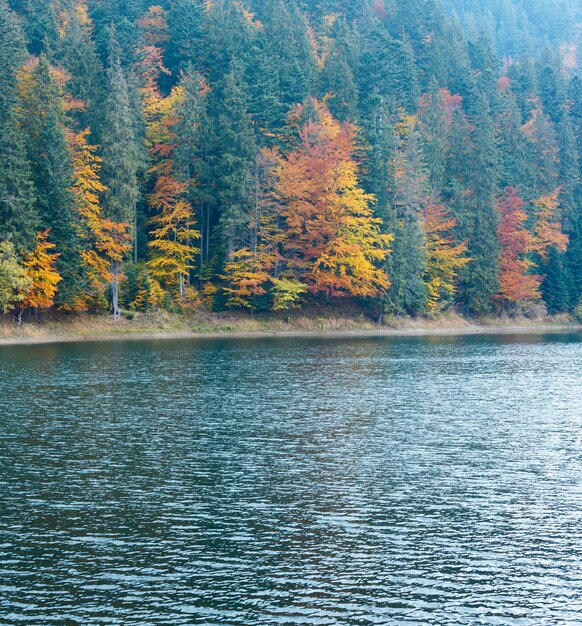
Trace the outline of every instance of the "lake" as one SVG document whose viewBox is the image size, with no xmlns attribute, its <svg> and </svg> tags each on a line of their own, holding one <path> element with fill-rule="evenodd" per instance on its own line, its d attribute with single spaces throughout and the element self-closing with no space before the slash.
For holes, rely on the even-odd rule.
<svg viewBox="0 0 582 626">
<path fill-rule="evenodd" d="M 454 337 L 321 339 L 274 338 L 94 343 L 0 348 L 0 624 L 118 625 L 431 624 L 582 624 L 582 334 Z"/>
</svg>

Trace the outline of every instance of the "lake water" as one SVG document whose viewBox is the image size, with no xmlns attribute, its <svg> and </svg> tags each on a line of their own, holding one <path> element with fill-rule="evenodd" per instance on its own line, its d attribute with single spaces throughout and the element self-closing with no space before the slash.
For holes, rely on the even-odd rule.
<svg viewBox="0 0 582 626">
<path fill-rule="evenodd" d="M 582 335 L 542 336 L 225 340 L 123 342 L 0 348 L 0 624 L 118 625 L 433 624 L 582 624 Z"/>
</svg>

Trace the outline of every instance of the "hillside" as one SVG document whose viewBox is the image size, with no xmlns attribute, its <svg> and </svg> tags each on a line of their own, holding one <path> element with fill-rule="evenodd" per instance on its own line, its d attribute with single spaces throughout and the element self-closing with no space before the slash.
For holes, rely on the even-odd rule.
<svg viewBox="0 0 582 626">
<path fill-rule="evenodd" d="M 452 310 L 468 316 L 572 313 L 582 302 L 582 83 L 579 70 L 580 6 L 575 0 L 494 0 L 375 0 L 371 2 L 296 0 L 205 1 L 201 0 L 0 0 L 0 313 L 19 317 L 53 309 L 66 312 L 185 310 L 283 312 L 323 303 L 341 308 L 346 301 L 371 311 L 375 320 L 385 315 L 437 316 Z"/>
</svg>

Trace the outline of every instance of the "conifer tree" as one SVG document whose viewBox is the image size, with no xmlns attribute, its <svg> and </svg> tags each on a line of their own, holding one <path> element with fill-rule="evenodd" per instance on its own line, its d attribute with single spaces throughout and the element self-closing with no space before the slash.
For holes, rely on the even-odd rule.
<svg viewBox="0 0 582 626">
<path fill-rule="evenodd" d="M 56 304 L 61 308 L 74 309 L 85 280 L 81 262 L 78 221 L 72 189 L 73 173 L 71 153 L 66 138 L 63 77 L 52 70 L 46 58 L 41 56 L 36 66 L 31 65 L 23 77 L 23 107 L 26 120 L 25 129 L 27 133 L 28 150 L 32 164 L 39 211 L 43 227 L 50 228 L 50 241 L 55 244 L 59 255 L 56 266 L 58 272 L 63 279 L 56 298 Z"/>
<path fill-rule="evenodd" d="M 474 126 L 471 158 L 468 164 L 471 189 L 469 200 L 469 214 L 464 218 L 469 226 L 468 242 L 468 254 L 474 260 L 462 270 L 462 289 L 466 307 L 472 314 L 481 314 L 489 311 L 492 297 L 498 290 L 499 256 L 499 244 L 496 236 L 498 223 L 498 216 L 496 208 L 496 196 L 499 173 L 499 159 L 495 137 L 495 130 L 490 114 L 489 104 L 485 95 L 481 94 L 478 98 L 472 118 Z"/>
<path fill-rule="evenodd" d="M 102 138 L 101 152 L 103 161 L 102 172 L 102 179 L 105 189 L 103 197 L 103 210 L 106 217 L 118 222 L 129 223 L 132 227 L 134 246 L 134 260 L 137 260 L 137 216 L 136 209 L 140 194 L 138 175 L 143 159 L 139 143 L 138 122 L 130 97 L 131 88 L 121 63 L 120 52 L 113 32 L 110 44 L 109 63 L 107 70 L 107 95 L 105 101 L 105 112 L 100 134 Z"/>
<path fill-rule="evenodd" d="M 39 222 L 31 178 L 32 176 L 26 154 L 24 137 L 21 126 L 21 117 L 18 113 L 18 85 L 17 74 L 25 59 L 25 50 L 23 38 L 16 16 L 9 8 L 6 0 L 0 0 L 0 66 L 2 70 L 0 74 L 0 239 L 10 239 L 20 248 L 31 249 Z"/>
<path fill-rule="evenodd" d="M 169 7 L 168 16 L 168 22 L 169 32 L 172 43 L 168 51 L 166 62 L 173 74 L 177 75 L 189 65 L 201 68 L 205 54 L 204 43 L 206 24 L 206 8 L 203 0 L 173 0 Z"/>
<path fill-rule="evenodd" d="M 67 90 L 72 96 L 80 101 L 82 105 L 75 113 L 79 126 L 79 130 L 89 127 L 96 130 L 102 94 L 102 77 L 103 69 L 92 37 L 93 33 L 93 27 L 85 0 L 67 0 L 64 4 L 65 8 L 59 13 L 59 38 L 56 44 L 54 53 L 55 61 L 68 72 Z"/>
<path fill-rule="evenodd" d="M 215 118 L 207 157 L 210 163 L 210 174 L 215 193 L 220 220 L 221 231 L 226 243 L 226 256 L 230 255 L 238 248 L 249 217 L 252 170 L 256 147 L 250 119 L 248 115 L 248 105 L 246 95 L 243 89 L 241 66 L 234 63 L 223 82 L 211 97 L 210 107 L 219 107 L 220 111 Z"/>
<path fill-rule="evenodd" d="M 394 244 L 389 266 L 392 284 L 388 294 L 389 308 L 396 314 L 406 313 L 416 315 L 424 312 L 427 301 L 427 294 L 424 276 L 426 271 L 425 244 L 425 234 L 422 227 L 422 211 L 428 195 L 426 167 L 422 159 L 419 133 L 416 118 L 405 117 L 398 126 L 399 144 L 392 167 L 394 168 L 394 192 L 392 201 L 395 208 Z"/>
</svg>

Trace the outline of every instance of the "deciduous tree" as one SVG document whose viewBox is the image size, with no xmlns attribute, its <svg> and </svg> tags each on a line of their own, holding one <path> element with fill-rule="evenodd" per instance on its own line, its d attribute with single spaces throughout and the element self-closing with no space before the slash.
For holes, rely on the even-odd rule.
<svg viewBox="0 0 582 626">
<path fill-rule="evenodd" d="M 24 255 L 23 265 L 31 282 L 30 288 L 22 302 L 23 307 L 35 309 L 47 309 L 53 307 L 58 285 L 62 279 L 56 268 L 56 260 L 60 254 L 53 252 L 55 244 L 48 241 L 49 229 L 37 234 L 34 249 L 29 253 Z"/>
<path fill-rule="evenodd" d="M 505 305 L 537 300 L 541 297 L 539 289 L 542 281 L 541 277 L 530 272 L 535 265 L 528 256 L 533 249 L 534 238 L 529 230 L 524 227 L 528 217 L 524 209 L 525 203 L 516 188 L 508 187 L 498 201 L 498 209 L 500 217 L 498 228 L 498 236 L 501 249 L 500 258 L 499 292 L 496 297 Z"/>
</svg>

